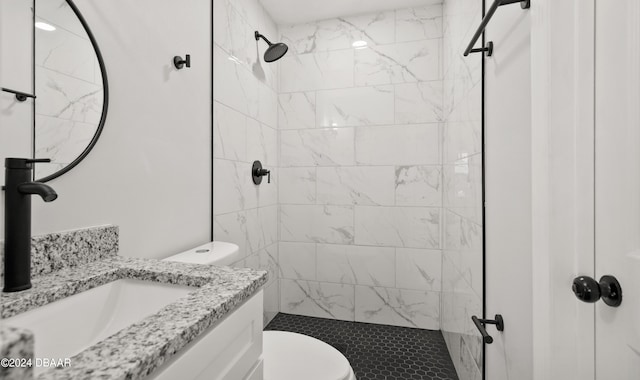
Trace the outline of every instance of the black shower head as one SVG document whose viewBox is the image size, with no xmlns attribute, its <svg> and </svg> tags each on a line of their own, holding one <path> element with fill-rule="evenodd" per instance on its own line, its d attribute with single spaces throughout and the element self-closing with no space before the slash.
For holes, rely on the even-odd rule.
<svg viewBox="0 0 640 380">
<path fill-rule="evenodd" d="M 258 40 L 262 38 L 269 46 L 264 54 L 264 60 L 269 63 L 276 61 L 281 58 L 286 54 L 288 50 L 288 46 L 283 43 L 278 43 L 272 44 L 267 38 L 262 35 L 257 31 L 255 31 L 255 39 Z"/>
</svg>

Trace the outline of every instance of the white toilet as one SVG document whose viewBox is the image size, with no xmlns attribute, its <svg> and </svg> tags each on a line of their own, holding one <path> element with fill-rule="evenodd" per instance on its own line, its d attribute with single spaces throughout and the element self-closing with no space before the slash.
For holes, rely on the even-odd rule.
<svg viewBox="0 0 640 380">
<path fill-rule="evenodd" d="M 347 359 L 336 349 L 330 345 L 319 340 L 305 335 L 290 332 L 274 331 L 264 331 L 263 338 L 264 380 L 356 380 L 354 373 Z"/>
<path fill-rule="evenodd" d="M 264 331 L 263 339 L 264 380 L 357 380 L 347 359 L 335 348 L 317 339 L 301 334 L 277 331 Z M 228 266 L 241 259 L 237 245 L 230 243 L 214 241 L 170 257 L 162 261 L 169 261 L 208 265 Z"/>
</svg>

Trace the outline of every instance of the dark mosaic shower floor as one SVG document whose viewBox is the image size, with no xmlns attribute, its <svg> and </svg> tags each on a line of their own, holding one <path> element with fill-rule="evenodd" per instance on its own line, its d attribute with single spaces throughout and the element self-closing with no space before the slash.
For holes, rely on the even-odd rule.
<svg viewBox="0 0 640 380">
<path fill-rule="evenodd" d="M 332 345 L 344 354 L 349 361 L 358 380 L 459 380 L 440 331 L 436 331 L 354 322 L 309 317 L 279 313 L 264 329 L 295 332 L 311 336 Z"/>
</svg>

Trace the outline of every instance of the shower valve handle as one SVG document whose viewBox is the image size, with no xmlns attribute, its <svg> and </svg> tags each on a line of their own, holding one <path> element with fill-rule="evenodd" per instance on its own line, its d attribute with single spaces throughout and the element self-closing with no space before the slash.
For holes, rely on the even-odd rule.
<svg viewBox="0 0 640 380">
<path fill-rule="evenodd" d="M 262 177 L 267 176 L 268 178 L 268 183 L 270 183 L 270 170 L 263 169 L 262 165 L 260 161 L 254 161 L 253 165 L 252 166 L 252 177 L 254 184 L 259 185 L 262 181 Z"/>
</svg>

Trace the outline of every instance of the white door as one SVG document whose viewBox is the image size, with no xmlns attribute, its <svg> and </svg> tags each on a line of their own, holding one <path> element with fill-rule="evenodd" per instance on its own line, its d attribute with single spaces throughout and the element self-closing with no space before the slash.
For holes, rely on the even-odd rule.
<svg viewBox="0 0 640 380">
<path fill-rule="evenodd" d="M 617 0 L 612 1 L 596 1 L 595 24 L 595 231 L 595 279 L 599 280 L 602 275 L 613 275 L 619 282 L 622 289 L 622 302 L 619 307 L 611 307 L 601 300 L 595 304 L 595 368 L 596 380 L 640 380 L 640 0 Z"/>
</svg>

